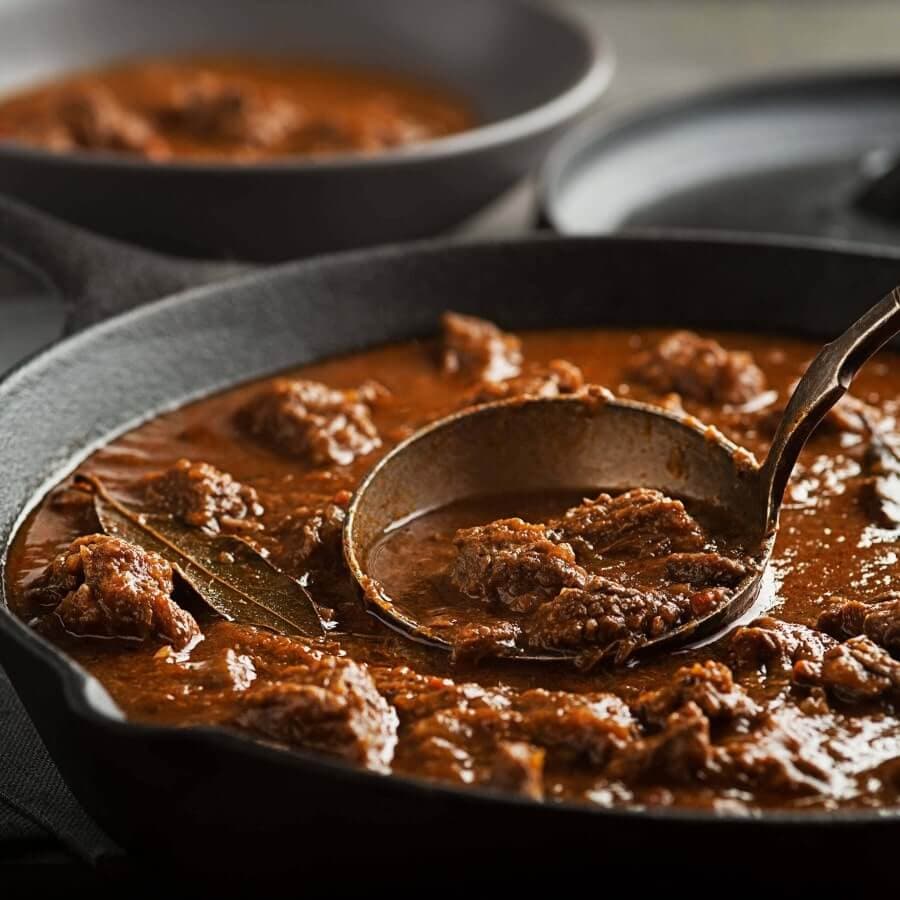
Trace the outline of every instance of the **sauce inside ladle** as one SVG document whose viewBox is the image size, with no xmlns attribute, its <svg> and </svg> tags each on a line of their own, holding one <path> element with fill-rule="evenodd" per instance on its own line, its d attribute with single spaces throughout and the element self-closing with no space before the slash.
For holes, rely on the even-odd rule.
<svg viewBox="0 0 900 900">
<path fill-rule="evenodd" d="M 861 366 L 900 329 L 900 289 L 893 290 L 815 357 L 791 396 L 764 464 L 698 420 L 595 390 L 576 395 L 503 401 L 461 412 L 417 432 L 376 465 L 354 494 L 344 530 L 344 554 L 373 614 L 412 638 L 451 651 L 467 646 L 479 651 L 482 631 L 491 654 L 522 660 L 628 658 L 634 653 L 673 649 L 704 639 L 735 620 L 754 603 L 773 547 L 783 493 L 801 450 L 818 423 L 846 391 Z M 445 569 L 455 564 L 454 579 L 469 594 L 467 559 L 495 586 L 498 571 L 520 583 L 534 568 L 537 585 L 528 605 L 515 596 L 499 619 L 487 602 L 445 617 L 456 631 L 403 586 L 426 582 L 445 600 L 446 577 L 423 570 L 424 555 L 406 553 L 415 534 L 439 549 Z M 646 538 L 644 524 L 655 516 L 664 518 L 663 541 L 670 571 L 689 571 L 674 593 L 660 592 L 645 580 L 662 570 L 654 558 L 653 542 L 641 544 L 624 579 L 610 576 L 606 551 L 580 523 L 627 519 Z M 565 512 L 565 502 L 539 525 L 509 518 L 530 497 L 583 497 L 608 491 Z M 455 525 L 486 524 L 442 512 L 492 508 L 507 517 L 476 533 L 441 534 L 435 516 Z M 723 575 L 714 591 L 693 583 L 690 571 L 714 556 Z M 498 594 L 487 589 L 479 600 L 496 602 Z M 458 636 L 469 625 L 464 642 Z"/>
</svg>

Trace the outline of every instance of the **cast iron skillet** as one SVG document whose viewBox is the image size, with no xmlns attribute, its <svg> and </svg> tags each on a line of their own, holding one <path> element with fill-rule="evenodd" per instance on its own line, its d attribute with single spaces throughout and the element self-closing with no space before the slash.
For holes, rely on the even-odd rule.
<svg viewBox="0 0 900 900">
<path fill-rule="evenodd" d="M 0 546 L 7 547 L 18 526 L 45 490 L 99 444 L 165 409 L 248 379 L 331 355 L 433 333 L 446 307 L 486 316 L 506 327 L 680 325 L 832 336 L 900 279 L 900 255 L 877 255 L 835 246 L 664 237 L 567 239 L 537 237 L 485 244 L 425 243 L 293 263 L 180 293 L 77 333 L 22 365 L 0 385 Z M 814 877 L 813 866 L 832 857 L 844 860 L 846 871 L 891 865 L 900 830 L 900 810 L 744 816 L 664 810 L 628 812 L 549 804 L 371 774 L 305 754 L 280 752 L 213 728 L 175 729 L 126 723 L 101 685 L 0 607 L 0 658 L 61 771 L 84 806 L 113 837 L 166 872 L 169 865 L 259 877 L 262 871 L 333 874 L 334 881 L 365 878 L 375 863 L 382 877 L 465 878 L 487 866 L 500 877 L 571 874 L 583 867 L 589 877 L 636 878 L 640 887 L 659 864 L 663 878 L 713 873 L 768 876 L 761 859 Z M 116 277 L 120 302 L 145 299 L 150 286 L 186 279 L 188 264 L 168 272 L 162 259 L 144 259 L 140 270 L 155 276 L 129 288 L 129 272 L 143 256 L 42 221 L 6 205 L 0 220 L 0 243 L 44 266 L 57 283 L 91 288 L 73 300 L 93 318 L 91 293 L 105 276 Z"/>
<path fill-rule="evenodd" d="M 16 89 L 60 73 L 137 55 L 233 50 L 264 55 L 289 54 L 387 67 L 441 83 L 471 99 L 484 125 L 455 136 L 370 157 L 278 161 L 246 165 L 202 163 L 153 164 L 124 157 L 49 153 L 0 141 L 0 190 L 91 229 L 183 255 L 269 260 L 430 235 L 452 227 L 490 201 L 531 169 L 561 129 L 599 97 L 613 73 L 610 45 L 557 8 L 528 0 L 325 0 L 313 3 L 285 0 L 157 0 L 140 4 L 111 0 L 5 0 L 0 6 L 0 92 Z"/>
</svg>

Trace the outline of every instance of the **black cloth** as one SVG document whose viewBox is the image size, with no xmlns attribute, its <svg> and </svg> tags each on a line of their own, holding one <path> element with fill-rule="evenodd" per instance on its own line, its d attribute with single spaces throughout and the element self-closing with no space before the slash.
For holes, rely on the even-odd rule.
<svg viewBox="0 0 900 900">
<path fill-rule="evenodd" d="M 90 865 L 112 861 L 123 853 L 85 812 L 67 787 L 25 711 L 5 673 L 0 668 L 0 846 L 5 856 L 14 853 L 16 847 L 32 850 L 39 846 L 49 851 L 57 849 Z"/>
</svg>

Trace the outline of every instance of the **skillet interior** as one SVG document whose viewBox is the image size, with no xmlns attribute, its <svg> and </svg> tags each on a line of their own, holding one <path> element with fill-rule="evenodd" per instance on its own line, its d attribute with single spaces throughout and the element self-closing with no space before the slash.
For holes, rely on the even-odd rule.
<svg viewBox="0 0 900 900">
<path fill-rule="evenodd" d="M 673 325 L 787 332 L 817 337 L 833 335 L 900 279 L 900 256 L 878 256 L 837 248 L 638 238 L 538 239 L 472 246 L 433 244 L 298 263 L 180 295 L 82 332 L 21 367 L 0 386 L 0 462 L 0 540 L 6 548 L 19 521 L 41 492 L 98 444 L 164 409 L 228 385 L 318 358 L 433 332 L 445 307 L 482 314 L 509 328 L 599 325 Z M 897 811 L 802 815 L 767 812 L 749 820 L 674 811 L 640 813 L 547 806 L 358 772 L 335 764 L 280 753 L 210 730 L 182 731 L 122 723 L 102 688 L 3 611 L 0 615 L 0 648 L 4 664 L 72 789 L 98 821 L 127 846 L 163 851 L 186 862 L 214 861 L 225 840 L 240 842 L 244 862 L 297 867 L 296 840 L 318 858 L 340 858 L 345 850 L 332 836 L 351 821 L 371 833 L 353 853 L 380 859 L 399 842 L 422 853 L 421 864 L 442 856 L 441 835 L 462 849 L 490 845 L 499 855 L 541 843 L 545 863 L 576 848 L 604 846 L 628 854 L 653 841 L 678 861 L 697 842 L 771 847 L 770 825 L 792 826 L 791 849 L 858 840 L 858 853 L 875 857 L 896 834 Z"/>
</svg>

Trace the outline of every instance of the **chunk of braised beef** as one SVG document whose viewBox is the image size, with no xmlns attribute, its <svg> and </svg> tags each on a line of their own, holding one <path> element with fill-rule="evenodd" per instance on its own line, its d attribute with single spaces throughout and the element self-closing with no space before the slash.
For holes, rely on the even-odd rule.
<svg viewBox="0 0 900 900">
<path fill-rule="evenodd" d="M 900 654 L 900 594 L 891 592 L 864 602 L 835 598 L 834 605 L 819 615 L 817 627 L 839 639 L 864 635 L 875 643 L 891 652 Z"/>
<path fill-rule="evenodd" d="M 349 465 L 356 457 L 365 455 L 380 446 L 381 442 L 371 415 L 371 404 L 383 397 L 383 390 L 373 384 L 354 390 L 335 390 L 315 381 L 281 379 L 272 382 L 245 407 L 240 416 L 248 431 L 284 454 L 301 458 L 316 466 L 332 464 Z"/>
<path fill-rule="evenodd" d="M 696 780 L 700 774 L 708 770 L 713 758 L 713 749 L 710 739 L 710 722 L 699 707 L 693 702 L 689 702 L 670 714 L 659 731 L 636 741 L 624 752 L 615 757 L 605 771 L 605 778 L 627 782 L 676 783 L 689 783 Z"/>
<path fill-rule="evenodd" d="M 900 525 L 900 458 L 894 445 L 888 436 L 872 425 L 870 429 L 869 440 L 863 458 L 863 470 L 867 474 L 860 487 L 860 499 L 864 509 L 871 515 L 877 524 L 889 528 L 894 528 Z"/>
<path fill-rule="evenodd" d="M 534 650 L 579 650 L 602 651 L 603 658 L 611 658 L 618 664 L 625 661 L 648 640 L 659 637 L 708 610 L 705 596 L 699 611 L 693 594 L 669 595 L 625 587 L 602 577 L 594 576 L 581 588 L 565 588 L 553 599 L 541 605 L 523 625 L 525 643 Z"/>
<path fill-rule="evenodd" d="M 257 519 L 264 511 L 254 487 L 241 484 L 228 474 L 207 463 L 180 459 L 166 471 L 146 477 L 142 485 L 145 500 L 150 507 L 182 519 L 185 523 L 211 532 L 257 530 L 260 526 Z"/>
<path fill-rule="evenodd" d="M 553 360 L 546 367 L 540 366 L 531 367 L 526 373 L 499 381 L 493 380 L 484 380 L 465 396 L 462 406 L 469 406 L 518 397 L 531 397 L 550 398 L 576 393 L 584 387 L 584 378 L 580 368 L 565 360 Z"/>
<path fill-rule="evenodd" d="M 714 780 L 720 785 L 768 792 L 776 797 L 805 796 L 821 793 L 827 789 L 832 773 L 833 760 L 822 752 L 811 737 L 807 716 L 792 706 L 786 706 L 774 713 L 766 712 L 750 731 L 738 731 L 727 736 L 714 750 Z"/>
<path fill-rule="evenodd" d="M 537 800 L 542 799 L 544 791 L 543 780 L 544 763 L 546 754 L 545 750 L 523 741 L 499 741 L 493 761 L 487 783 L 491 787 Z"/>
<path fill-rule="evenodd" d="M 900 655 L 900 595 L 893 593 L 873 600 L 871 609 L 865 619 L 864 626 L 864 632 L 872 641 L 896 655 Z"/>
<path fill-rule="evenodd" d="M 713 339 L 705 339 L 690 331 L 676 331 L 664 337 L 654 349 L 637 355 L 630 364 L 625 378 L 643 385 L 660 394 L 676 393 L 694 401 L 718 404 L 745 404 L 765 390 L 765 376 L 749 353 L 741 351 L 729 351 Z"/>
<path fill-rule="evenodd" d="M 160 121 L 168 128 L 175 129 L 196 138 L 265 149 L 283 143 L 303 124 L 304 116 L 301 109 L 287 98 L 263 93 L 229 81 L 211 72 L 201 72 L 194 79 L 177 81 L 174 85 L 172 95 L 159 113 Z"/>
<path fill-rule="evenodd" d="M 721 586 L 733 587 L 748 574 L 748 566 L 740 561 L 715 552 L 673 553 L 666 561 L 666 577 L 675 582 L 681 582 L 700 587 Z"/>
<path fill-rule="evenodd" d="M 819 664 L 802 660 L 794 666 L 794 680 L 801 685 L 821 685 L 839 699 L 850 703 L 876 700 L 883 697 L 894 698 L 900 696 L 900 664 L 884 649 L 865 636 L 856 636 L 828 650 Z"/>
<path fill-rule="evenodd" d="M 886 528 L 895 528 L 900 526 L 900 475 L 893 473 L 888 475 L 872 476 L 864 479 L 860 487 L 860 500 L 865 510 L 874 520 L 876 524 Z"/>
<path fill-rule="evenodd" d="M 499 622 L 495 624 L 469 624 L 459 629 L 453 636 L 453 645 L 452 658 L 454 662 L 476 663 L 485 659 L 503 656 L 515 647 L 517 639 L 521 631 L 520 626 L 512 622 Z"/>
<path fill-rule="evenodd" d="M 599 692 L 580 694 L 536 688 L 515 696 L 512 702 L 517 730 L 521 738 L 546 749 L 550 758 L 563 763 L 601 766 L 635 739 L 637 732 L 629 707 L 618 696 Z"/>
<path fill-rule="evenodd" d="M 294 569 L 311 571 L 330 576 L 343 571 L 343 556 L 342 537 L 347 508 L 352 497 L 351 491 L 342 490 L 321 507 L 293 514 L 272 529 L 273 534 L 283 546 L 284 562 Z"/>
<path fill-rule="evenodd" d="M 528 523 L 519 518 L 511 518 L 457 531 L 454 539 L 457 555 L 450 573 L 451 582 L 466 595 L 490 604 L 500 604 L 515 612 L 527 612 L 558 593 L 562 587 L 583 585 L 588 577 L 584 569 L 577 564 L 574 552 L 569 544 L 555 540 L 555 535 L 547 526 Z"/>
<path fill-rule="evenodd" d="M 233 723 L 256 735 L 284 745 L 324 753 L 380 771 L 388 771 L 397 741 L 397 713 L 379 692 L 367 667 L 350 659 L 309 652 L 304 663 L 290 667 L 290 675 L 280 682 L 251 687 L 241 695 L 239 711 Z"/>
<path fill-rule="evenodd" d="M 403 724 L 428 716 L 440 710 L 458 706 L 479 705 L 493 708 L 506 707 L 510 704 L 502 691 L 489 689 L 475 683 L 457 682 L 447 678 L 419 673 L 407 666 L 373 667 L 372 672 L 379 690 L 397 710 Z"/>
<path fill-rule="evenodd" d="M 616 695 L 600 693 L 579 694 L 535 689 L 520 693 L 508 688 L 485 688 L 479 685 L 422 675 L 404 667 L 374 671 L 379 688 L 397 708 L 404 738 L 400 746 L 400 766 L 430 777 L 445 778 L 466 783 L 492 783 L 497 767 L 506 765 L 507 752 L 500 744 L 519 741 L 542 751 L 549 764 L 600 768 L 638 736 L 629 708 Z"/>
<path fill-rule="evenodd" d="M 827 650 L 834 646 L 834 640 L 822 631 L 812 629 L 800 624 L 785 622 L 770 616 L 762 616 L 735 630 L 729 644 L 730 655 L 737 667 L 746 668 L 789 669 L 799 660 L 820 661 Z"/>
<path fill-rule="evenodd" d="M 870 604 L 855 600 L 848 600 L 842 597 L 833 597 L 831 606 L 820 614 L 817 620 L 816 628 L 838 640 L 842 640 L 863 634 L 865 620 L 870 610 Z"/>
<path fill-rule="evenodd" d="M 634 738 L 634 726 L 627 709 L 618 699 L 610 695 L 579 695 L 535 689 L 519 696 L 507 694 L 487 702 L 481 699 L 443 708 L 412 723 L 407 733 L 410 742 L 404 748 L 418 772 L 423 765 L 426 775 L 471 783 L 492 783 L 499 760 L 507 755 L 501 744 L 511 741 L 521 742 L 540 749 L 548 763 L 599 769 Z"/>
<path fill-rule="evenodd" d="M 56 557 L 44 571 L 29 587 L 27 601 L 41 607 L 49 607 L 66 630 L 80 636 L 144 639 L 157 638 L 181 649 L 201 635 L 195 619 L 172 599 L 173 583 L 171 566 L 164 558 L 119 538 L 100 534 L 79 537 L 62 553 Z"/>
<path fill-rule="evenodd" d="M 57 150 L 85 149 L 137 154 L 158 159 L 166 158 L 169 154 L 168 145 L 146 118 L 122 104 L 111 91 L 99 84 L 82 85 L 61 99 L 46 122 L 36 126 L 33 138 Z"/>
<path fill-rule="evenodd" d="M 443 349 L 442 364 L 444 372 L 450 374 L 461 373 L 476 377 L 486 382 L 501 381 L 519 375 L 522 362 L 521 341 L 514 336 L 504 332 L 491 322 L 472 316 L 448 312 L 442 316 L 443 338 Z"/>
<path fill-rule="evenodd" d="M 642 722 L 654 728 L 664 728 L 672 714 L 688 704 L 695 704 L 712 723 L 731 723 L 737 720 L 751 720 L 760 714 L 761 709 L 746 693 L 742 687 L 734 682 L 732 671 L 724 664 L 711 660 L 678 669 L 670 683 L 660 689 L 643 692 L 630 707 Z"/>
<path fill-rule="evenodd" d="M 550 523 L 550 527 L 559 532 L 564 540 L 585 545 L 595 554 L 609 556 L 657 557 L 674 552 L 695 552 L 703 549 L 706 540 L 699 524 L 687 511 L 681 501 L 668 497 L 657 490 L 637 488 L 613 497 L 605 493 L 592 500 L 585 500 L 579 505 L 568 510 L 563 517 Z"/>
</svg>

